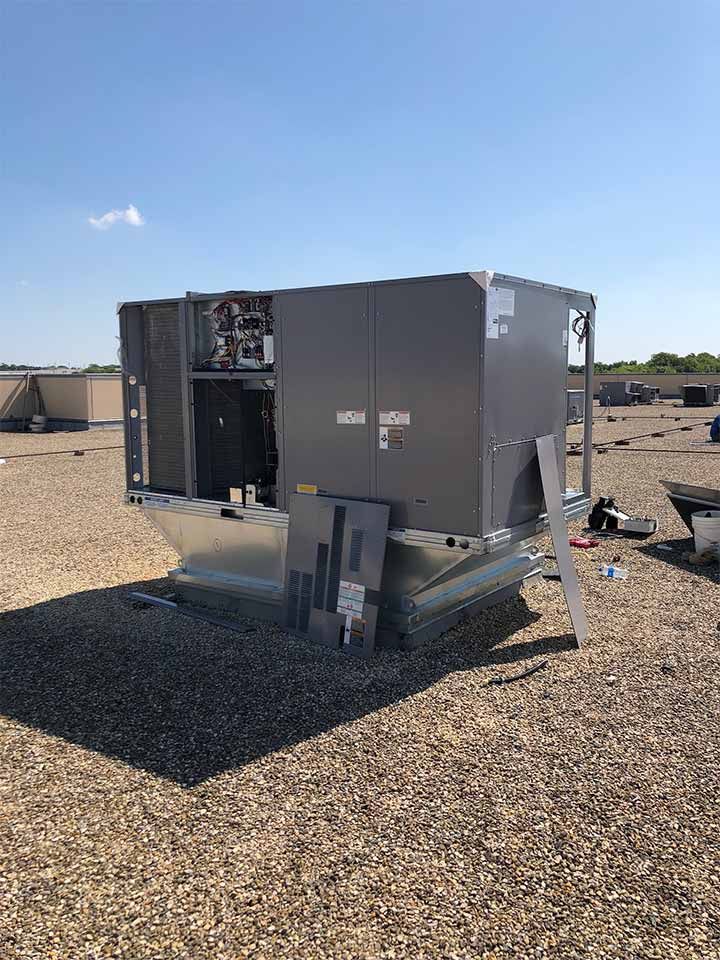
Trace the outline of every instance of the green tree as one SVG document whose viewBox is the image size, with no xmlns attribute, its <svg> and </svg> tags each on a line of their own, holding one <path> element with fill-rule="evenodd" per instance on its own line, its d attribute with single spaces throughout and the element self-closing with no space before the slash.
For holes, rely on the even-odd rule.
<svg viewBox="0 0 720 960">
<path fill-rule="evenodd" d="M 83 369 L 83 372 L 88 373 L 113 373 L 120 372 L 120 366 L 116 364 L 112 364 L 100 365 L 96 363 L 92 363 Z"/>
<path fill-rule="evenodd" d="M 675 354 L 667 352 L 659 352 L 651 355 L 647 363 L 647 372 L 683 372 L 682 367 L 684 359 Z"/>
</svg>

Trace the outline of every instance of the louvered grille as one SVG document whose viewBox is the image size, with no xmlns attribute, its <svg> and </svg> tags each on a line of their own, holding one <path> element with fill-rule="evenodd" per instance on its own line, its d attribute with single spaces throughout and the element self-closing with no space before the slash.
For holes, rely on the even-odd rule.
<svg viewBox="0 0 720 960">
<path fill-rule="evenodd" d="M 153 488 L 179 493 L 185 493 L 184 437 L 183 430 L 178 309 L 177 304 L 147 305 L 144 315 L 146 370 L 147 386 L 147 416 L 149 483 Z"/>
<path fill-rule="evenodd" d="M 354 572 L 360 571 L 364 538 L 364 529 L 352 529 L 351 537 L 349 563 L 349 569 Z"/>
</svg>

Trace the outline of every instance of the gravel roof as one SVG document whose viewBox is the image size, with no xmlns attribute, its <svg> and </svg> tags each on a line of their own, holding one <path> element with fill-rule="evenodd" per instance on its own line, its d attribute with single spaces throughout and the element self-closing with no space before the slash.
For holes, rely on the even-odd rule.
<svg viewBox="0 0 720 960">
<path fill-rule="evenodd" d="M 311 647 L 264 623 L 245 636 L 129 602 L 130 585 L 167 593 L 165 573 L 178 559 L 140 512 L 122 505 L 122 450 L 19 460 L 0 465 L 2 576 L 0 588 L 0 955 L 5 960 L 119 957 L 137 960 L 268 958 L 483 957 L 720 958 L 719 776 L 720 722 L 717 568 L 691 568 L 681 557 L 691 542 L 658 481 L 667 478 L 717 487 L 719 465 L 688 441 L 705 438 L 707 428 L 640 442 L 679 451 L 675 454 L 612 452 L 595 457 L 594 493 L 613 494 L 628 512 L 660 516 L 660 531 L 648 541 L 612 540 L 591 551 L 574 551 L 592 634 L 580 653 L 568 648 L 569 621 L 558 582 L 544 581 L 414 653 L 382 653 L 368 664 Z M 116 445 L 121 435 L 112 432 L 37 436 L 0 434 L 0 457 L 18 452 Z M 660 426 L 642 421 L 597 425 L 596 439 L 631 436 Z M 523 669 L 547 657 L 548 668 L 507 687 L 488 686 L 489 678 Z M 601 578 L 596 566 L 617 554 L 630 575 L 625 583 Z M 569 476 L 579 476 L 580 458 L 568 458 Z M 698 416 L 664 403 L 665 414 Z"/>
</svg>

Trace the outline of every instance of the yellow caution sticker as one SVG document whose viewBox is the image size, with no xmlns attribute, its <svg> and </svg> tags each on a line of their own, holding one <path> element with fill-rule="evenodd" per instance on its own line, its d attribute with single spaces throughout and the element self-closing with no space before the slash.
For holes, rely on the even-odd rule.
<svg viewBox="0 0 720 960">
<path fill-rule="evenodd" d="M 310 484 L 298 483 L 296 486 L 296 493 L 309 494 L 316 495 L 318 492 L 318 486 L 314 484 Z"/>
</svg>

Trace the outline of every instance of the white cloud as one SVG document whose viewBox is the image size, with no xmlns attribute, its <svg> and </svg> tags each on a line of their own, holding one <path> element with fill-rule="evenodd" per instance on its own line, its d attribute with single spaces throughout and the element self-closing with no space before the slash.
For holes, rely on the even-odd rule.
<svg viewBox="0 0 720 960">
<path fill-rule="evenodd" d="M 106 230 L 118 222 L 123 222 L 131 226 L 138 227 L 144 225 L 145 221 L 143 217 L 137 208 L 133 204 L 129 204 L 125 210 L 112 209 L 99 218 L 91 217 L 87 218 L 89 223 L 93 228 L 100 230 Z"/>
</svg>

